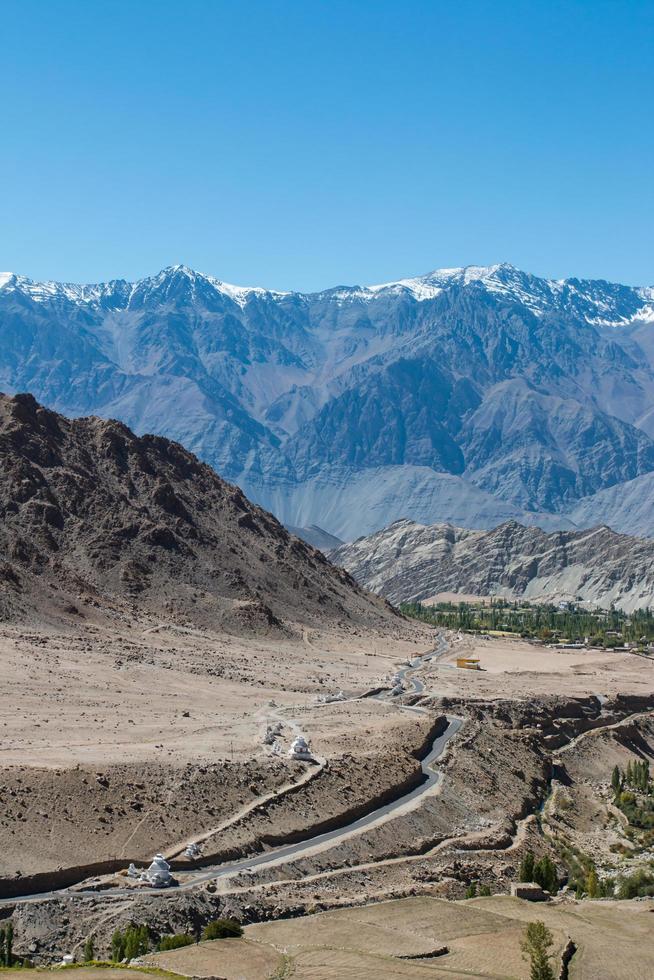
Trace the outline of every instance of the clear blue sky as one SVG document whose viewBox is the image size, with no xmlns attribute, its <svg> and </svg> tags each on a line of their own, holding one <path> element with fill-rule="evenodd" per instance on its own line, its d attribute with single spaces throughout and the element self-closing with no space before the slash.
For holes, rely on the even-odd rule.
<svg viewBox="0 0 654 980">
<path fill-rule="evenodd" d="M 38 277 L 78 281 L 139 277 L 179 261 L 232 282 L 309 290 L 344 283 L 373 283 L 446 266 L 509 261 L 539 275 L 601 277 L 632 283 L 654 283 L 654 1 L 440 0 L 183 0 L 1 0 L 0 268 Z"/>
</svg>

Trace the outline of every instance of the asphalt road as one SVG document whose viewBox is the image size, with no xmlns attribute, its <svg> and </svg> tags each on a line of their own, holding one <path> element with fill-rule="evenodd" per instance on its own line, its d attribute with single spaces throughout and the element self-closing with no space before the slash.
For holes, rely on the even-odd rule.
<svg viewBox="0 0 654 980">
<path fill-rule="evenodd" d="M 421 763 L 423 782 L 412 790 L 392 801 L 351 822 L 333 830 L 308 838 L 302 841 L 272 849 L 265 853 L 218 866 L 187 872 L 191 876 L 176 888 L 139 890 L 138 894 L 172 894 L 193 888 L 202 883 L 215 880 L 247 870 L 302 856 L 316 846 L 328 842 L 335 842 L 366 828 L 424 794 L 441 779 L 441 774 L 434 771 L 431 766 L 441 755 L 449 741 L 461 727 L 463 721 L 455 716 L 447 716 L 448 725 L 445 731 L 434 739 L 430 751 Z M 126 897 L 136 895 L 133 888 L 120 888 L 99 892 L 91 890 L 85 891 L 73 887 L 19 897 L 0 899 L 0 905 L 11 905 L 21 902 L 36 902 L 65 898 L 81 900 L 104 895 L 108 897 Z M 442 638 L 435 650 L 414 660 L 399 672 L 403 680 L 409 676 L 414 693 L 422 693 L 424 685 L 419 679 L 411 676 L 422 664 L 443 654 L 447 648 L 447 642 Z"/>
</svg>

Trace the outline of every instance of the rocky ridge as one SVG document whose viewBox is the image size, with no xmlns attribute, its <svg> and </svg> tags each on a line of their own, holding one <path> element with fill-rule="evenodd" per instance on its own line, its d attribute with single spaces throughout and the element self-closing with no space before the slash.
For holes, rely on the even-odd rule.
<svg viewBox="0 0 654 980">
<path fill-rule="evenodd" d="M 136 437 L 123 423 L 92 418 L 67 419 L 40 406 L 31 395 L 0 396 L 0 615 L 4 620 L 37 619 L 76 621 L 82 607 L 135 610 L 174 622 L 238 633 L 291 629 L 293 624 L 362 624 L 383 629 L 397 619 L 386 604 L 360 590 L 347 573 L 330 565 L 321 553 L 290 534 L 269 514 L 249 502 L 239 488 L 228 484 L 181 446 L 158 436 Z"/>
<path fill-rule="evenodd" d="M 424 600 L 441 593 L 452 593 L 519 598 L 540 602 L 579 601 L 607 608 L 613 604 L 628 611 L 654 605 L 654 542 L 619 534 L 604 526 L 582 531 L 546 532 L 509 521 L 490 531 L 477 531 L 441 524 L 426 526 L 407 520 L 400 520 L 381 531 L 329 552 L 331 560 L 347 569 L 361 584 L 394 602 Z"/>
</svg>

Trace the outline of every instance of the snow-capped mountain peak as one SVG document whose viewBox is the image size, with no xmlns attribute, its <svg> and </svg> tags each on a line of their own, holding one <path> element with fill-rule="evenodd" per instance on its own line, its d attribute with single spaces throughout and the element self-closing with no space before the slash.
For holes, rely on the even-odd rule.
<svg viewBox="0 0 654 980">
<path fill-rule="evenodd" d="M 40 282 L 6 272 L 0 279 L 0 390 L 32 392 L 45 403 L 71 414 L 95 413 L 123 420 L 140 431 L 157 432 L 181 441 L 293 526 L 316 524 L 341 537 L 356 536 L 401 515 L 431 523 L 440 518 L 480 526 L 517 515 L 524 522 L 563 520 L 562 511 L 582 499 L 654 473 L 654 350 L 648 318 L 654 319 L 654 289 L 578 279 L 546 280 L 502 264 L 436 269 L 425 275 L 368 287 L 341 287 L 317 293 L 285 293 L 235 285 L 177 263 L 132 284 L 124 280 L 88 285 Z"/>
<path fill-rule="evenodd" d="M 500 263 L 487 266 L 474 265 L 436 269 L 426 274 L 363 287 L 340 287 L 319 293 L 296 294 L 254 286 L 240 286 L 194 270 L 183 264 L 170 265 L 155 274 L 132 283 L 122 280 L 93 284 L 60 283 L 52 281 L 39 282 L 10 272 L 0 273 L 0 290 L 20 293 L 39 303 L 62 300 L 78 304 L 100 305 L 118 309 L 149 300 L 203 302 L 218 294 L 242 308 L 253 298 L 270 298 L 273 302 L 290 295 L 296 295 L 307 303 L 320 296 L 339 303 L 368 302 L 382 297 L 403 296 L 420 303 L 434 299 L 448 289 L 480 289 L 500 300 L 519 304 L 540 317 L 551 313 L 581 315 L 589 323 L 599 326 L 622 326 L 635 319 L 654 321 L 654 287 L 630 287 L 601 280 L 560 279 L 550 280 L 525 273 L 509 263 Z"/>
</svg>

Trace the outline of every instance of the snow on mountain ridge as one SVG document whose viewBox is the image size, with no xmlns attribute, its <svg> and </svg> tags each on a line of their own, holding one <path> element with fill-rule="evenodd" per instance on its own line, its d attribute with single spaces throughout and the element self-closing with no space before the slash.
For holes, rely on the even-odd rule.
<svg viewBox="0 0 654 980">
<path fill-rule="evenodd" d="M 251 296 L 270 297 L 275 300 L 294 295 L 307 299 L 322 296 L 344 301 L 370 301 L 381 296 L 406 293 L 419 302 L 435 299 L 446 289 L 455 286 L 480 286 L 490 293 L 520 302 L 538 316 L 552 309 L 564 309 L 572 304 L 586 308 L 584 314 L 586 321 L 597 325 L 616 326 L 629 323 L 635 319 L 654 320 L 654 286 L 629 287 L 603 280 L 545 279 L 523 272 L 509 263 L 500 263 L 489 266 L 470 266 L 436 269 L 426 274 L 368 286 L 342 286 L 315 293 L 299 293 L 269 289 L 257 286 L 239 286 L 196 271 L 182 264 L 169 266 L 154 275 L 132 282 L 121 279 L 92 284 L 62 283 L 50 280 L 40 282 L 11 272 L 0 273 L 0 289 L 14 289 L 25 293 L 38 303 L 61 296 L 74 303 L 94 304 L 111 295 L 119 300 L 119 307 L 127 307 L 136 293 L 157 289 L 180 276 L 189 282 L 193 295 L 198 283 L 206 284 L 243 308 Z M 625 303 L 628 309 L 625 313 L 622 308 Z"/>
<path fill-rule="evenodd" d="M 72 415 L 93 414 L 118 418 L 140 432 L 156 432 L 181 442 L 286 522 L 301 528 L 314 524 L 345 538 L 378 528 L 399 514 L 430 522 L 443 519 L 483 528 L 515 515 L 523 522 L 565 527 L 567 509 L 580 499 L 654 471 L 654 336 L 644 314 L 653 307 L 654 290 L 596 281 L 539 279 L 506 264 L 434 270 L 425 276 L 372 287 L 339 287 L 319 293 L 285 293 L 235 286 L 177 264 L 132 284 L 123 280 L 91 285 L 40 283 L 6 273 L 0 280 L 0 387 L 9 392 L 30 391 L 47 404 Z M 605 324 L 627 324 L 616 332 Z"/>
</svg>

